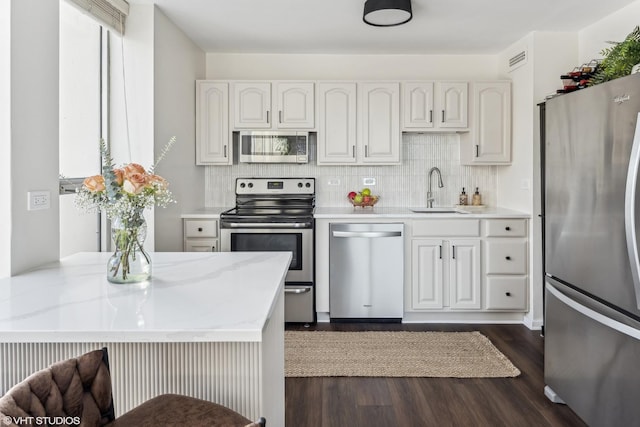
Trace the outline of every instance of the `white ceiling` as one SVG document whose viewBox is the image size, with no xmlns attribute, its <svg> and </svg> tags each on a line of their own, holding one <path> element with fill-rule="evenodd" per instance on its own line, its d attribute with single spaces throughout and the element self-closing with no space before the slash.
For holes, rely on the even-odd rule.
<svg viewBox="0 0 640 427">
<path fill-rule="evenodd" d="M 398 27 L 379 28 L 366 25 L 362 20 L 364 0 L 129 0 L 130 3 L 155 4 L 198 45 L 206 52 L 267 53 L 329 53 L 392 54 L 488 54 L 499 53 L 531 31 L 578 31 L 635 0 L 413 0 L 413 19 L 408 23 Z"/>
</svg>

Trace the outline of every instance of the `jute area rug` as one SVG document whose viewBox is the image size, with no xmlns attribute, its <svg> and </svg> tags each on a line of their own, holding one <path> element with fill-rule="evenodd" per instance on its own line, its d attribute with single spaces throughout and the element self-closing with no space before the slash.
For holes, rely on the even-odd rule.
<svg viewBox="0 0 640 427">
<path fill-rule="evenodd" d="M 319 331 L 285 331 L 285 377 L 320 377 L 325 376 L 340 377 L 344 376 L 361 377 L 434 377 L 479 378 L 516 377 L 521 373 L 485 336 L 478 332 L 413 332 L 377 331 L 355 332 Z"/>
</svg>

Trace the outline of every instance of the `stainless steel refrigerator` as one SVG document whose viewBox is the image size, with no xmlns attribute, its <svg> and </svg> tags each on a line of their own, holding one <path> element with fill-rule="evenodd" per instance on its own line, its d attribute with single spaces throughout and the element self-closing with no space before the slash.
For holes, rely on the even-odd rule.
<svg viewBox="0 0 640 427">
<path fill-rule="evenodd" d="M 640 425 L 640 265 L 639 261 L 640 203 L 640 73 L 551 99 L 546 103 L 545 126 L 545 215 L 545 394 L 552 400 L 565 402 L 590 426 L 623 426 Z"/>
</svg>

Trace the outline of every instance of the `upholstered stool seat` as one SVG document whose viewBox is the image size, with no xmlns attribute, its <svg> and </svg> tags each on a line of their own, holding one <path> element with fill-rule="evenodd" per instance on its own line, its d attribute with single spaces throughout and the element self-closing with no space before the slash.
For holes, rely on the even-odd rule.
<svg viewBox="0 0 640 427">
<path fill-rule="evenodd" d="M 21 419 L 28 417 L 73 417 L 69 425 L 79 425 L 83 427 L 149 427 L 153 426 L 228 427 L 265 427 L 264 417 L 254 423 L 236 412 L 219 404 L 191 397 L 173 394 L 166 394 L 155 397 L 141 404 L 115 419 L 107 348 L 87 353 L 79 357 L 56 363 L 31 375 L 8 391 L 0 400 L 0 427 L 11 427 L 19 425 Z"/>
<path fill-rule="evenodd" d="M 223 406 L 207 401 L 186 396 L 173 394 L 165 394 L 153 398 L 135 407 L 108 424 L 108 427 L 127 427 L 134 426 L 138 427 L 175 426 L 256 426 L 260 425 L 252 422 L 241 415 Z"/>
</svg>

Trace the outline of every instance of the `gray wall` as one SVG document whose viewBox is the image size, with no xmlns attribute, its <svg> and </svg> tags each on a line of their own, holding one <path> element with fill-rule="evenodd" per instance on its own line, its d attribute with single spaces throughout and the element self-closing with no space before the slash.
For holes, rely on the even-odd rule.
<svg viewBox="0 0 640 427">
<path fill-rule="evenodd" d="M 203 207 L 205 178 L 204 168 L 195 166 L 195 80 L 205 78 L 205 53 L 201 50 L 157 8 L 154 10 L 154 149 L 156 158 L 172 135 L 178 140 L 169 153 L 159 165 L 156 172 L 168 180 L 177 203 L 165 208 L 155 208 L 155 251 L 182 251 L 182 225 L 180 217 L 181 212 L 189 212 Z"/>
</svg>

